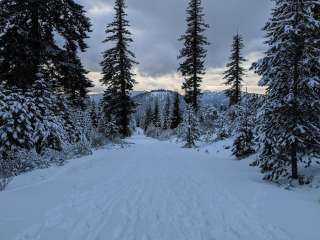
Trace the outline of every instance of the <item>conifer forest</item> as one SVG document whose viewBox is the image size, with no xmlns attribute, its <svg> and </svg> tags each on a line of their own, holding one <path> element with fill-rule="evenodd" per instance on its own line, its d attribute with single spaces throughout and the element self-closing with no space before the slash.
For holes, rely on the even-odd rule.
<svg viewBox="0 0 320 240">
<path fill-rule="evenodd" d="M 0 240 L 249 240 L 320 240 L 320 0 L 59 0 L 0 0 Z"/>
</svg>

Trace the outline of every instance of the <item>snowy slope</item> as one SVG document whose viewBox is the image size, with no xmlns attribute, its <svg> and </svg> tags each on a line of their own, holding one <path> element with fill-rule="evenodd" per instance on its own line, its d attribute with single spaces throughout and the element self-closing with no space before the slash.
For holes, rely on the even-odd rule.
<svg viewBox="0 0 320 240">
<path fill-rule="evenodd" d="M 96 103 L 98 104 L 98 102 L 99 104 L 103 96 L 103 94 L 92 94 L 94 95 L 90 95 L 91 100 L 92 100 Z M 138 95 L 145 93 L 145 91 L 133 91 L 131 94 L 131 95 L 133 98 Z"/>
<path fill-rule="evenodd" d="M 105 149 L 97 151 L 91 156 L 75 160 L 62 167 L 36 171 L 17 177 L 9 186 L 7 191 L 0 193 L 0 238 L 6 240 L 160 240 L 308 240 L 319 240 L 319 232 L 320 212 L 319 191 L 301 190 L 287 191 L 260 180 L 260 175 L 244 161 L 234 161 L 229 152 L 223 147 L 231 142 L 220 142 L 198 151 L 184 149 L 175 143 L 161 142 L 140 135 L 136 135 L 130 140 L 133 144 L 124 148 Z"/>
<path fill-rule="evenodd" d="M 229 102 L 228 98 L 223 91 L 206 91 L 202 93 L 201 100 L 201 104 L 204 106 L 213 106 L 215 107 L 226 106 L 230 103 Z"/>
<path fill-rule="evenodd" d="M 142 118 L 144 115 L 148 107 L 154 107 L 156 102 L 160 103 L 159 104 L 159 108 L 161 113 L 164 111 L 168 96 L 170 99 L 172 105 L 173 103 L 176 92 L 165 90 L 156 90 L 154 91 L 141 93 L 134 96 L 133 99 L 137 105 L 136 113 L 135 114 L 137 118 Z M 183 96 L 179 95 L 180 99 L 180 108 L 183 109 L 185 104 L 184 101 Z"/>
</svg>

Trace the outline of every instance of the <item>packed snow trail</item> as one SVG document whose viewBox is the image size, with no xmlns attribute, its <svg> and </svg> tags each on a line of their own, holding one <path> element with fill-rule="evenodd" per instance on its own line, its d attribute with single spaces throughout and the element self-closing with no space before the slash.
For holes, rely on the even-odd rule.
<svg viewBox="0 0 320 240">
<path fill-rule="evenodd" d="M 0 239 L 7 240 L 153 240 L 285 240 L 303 239 L 287 230 L 286 225 L 282 226 L 269 220 L 264 211 L 270 211 L 263 201 L 274 196 L 269 196 L 260 188 L 265 186 L 260 182 L 254 182 L 246 186 L 236 174 L 227 168 L 234 163 L 240 172 L 244 169 L 240 163 L 231 161 L 223 148 L 213 153 L 180 148 L 176 143 L 162 142 L 137 135 L 129 140 L 133 143 L 125 148 L 98 150 L 94 155 L 77 160 L 73 160 L 64 167 L 38 171 L 22 176 L 12 183 L 7 191 L 0 194 Z M 313 235 L 309 235 L 306 239 L 312 240 Z M 288 210 L 283 209 L 283 214 Z"/>
</svg>

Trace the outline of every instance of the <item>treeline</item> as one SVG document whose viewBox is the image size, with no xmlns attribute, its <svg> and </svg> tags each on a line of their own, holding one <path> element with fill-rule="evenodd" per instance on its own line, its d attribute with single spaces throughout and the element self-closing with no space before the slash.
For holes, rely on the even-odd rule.
<svg viewBox="0 0 320 240">
<path fill-rule="evenodd" d="M 211 143 L 228 138 L 237 134 L 236 130 L 243 131 L 248 137 L 247 141 L 239 141 L 239 151 L 234 151 L 240 159 L 246 156 L 246 148 L 241 144 L 250 146 L 255 145 L 253 133 L 254 127 L 255 117 L 259 108 L 262 104 L 264 97 L 263 95 L 240 92 L 241 96 L 240 102 L 236 105 L 229 106 L 212 102 L 200 102 L 199 109 L 197 115 L 180 94 L 170 91 L 163 91 L 153 91 L 149 93 L 143 93 L 144 97 L 141 99 L 134 98 L 139 105 L 138 110 L 135 114 L 135 120 L 138 127 L 142 128 L 147 136 L 163 140 L 178 136 L 179 140 L 185 143 L 187 147 L 197 147 L 197 142 L 202 142 Z M 198 135 L 194 139 L 190 144 L 183 135 L 189 131 L 188 125 L 194 124 L 193 130 L 190 130 L 190 134 Z M 205 93 L 211 95 L 215 95 L 215 93 Z M 248 149 L 248 153 L 253 151 Z"/>
</svg>

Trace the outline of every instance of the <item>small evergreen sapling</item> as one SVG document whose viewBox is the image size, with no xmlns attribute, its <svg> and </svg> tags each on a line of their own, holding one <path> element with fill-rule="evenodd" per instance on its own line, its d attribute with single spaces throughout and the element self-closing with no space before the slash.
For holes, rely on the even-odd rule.
<svg viewBox="0 0 320 240">
<path fill-rule="evenodd" d="M 227 138 L 230 137 L 231 133 L 229 117 L 227 115 L 227 111 L 223 111 L 219 112 L 217 120 L 217 127 L 216 131 L 217 137 L 218 140 L 222 140 Z"/>
<path fill-rule="evenodd" d="M 218 116 L 219 118 L 218 110 L 213 106 L 205 106 L 201 108 L 201 131 L 203 134 L 202 138 L 205 142 L 209 143 L 214 141 L 215 139 L 215 130 L 217 129 L 218 123 Z"/>
<path fill-rule="evenodd" d="M 105 138 L 112 142 L 113 142 L 117 141 L 120 137 L 120 134 L 119 129 L 116 123 L 115 117 L 111 115 L 107 115 L 109 116 L 104 116 L 100 119 L 99 126 L 98 128 L 100 133 L 102 133 Z"/>
<path fill-rule="evenodd" d="M 232 148 L 233 155 L 237 157 L 239 159 L 245 158 L 249 156 L 255 152 L 254 146 L 253 125 L 252 119 L 248 110 L 247 101 L 245 101 L 245 106 L 238 105 L 237 108 L 237 119 L 236 138 L 233 144 L 233 150 Z"/>
<path fill-rule="evenodd" d="M 179 128 L 179 137 L 184 143 L 185 141 L 185 148 L 192 148 L 196 147 L 196 141 L 199 140 L 200 136 L 200 125 L 198 117 L 195 111 L 192 106 L 188 105 L 187 106 L 184 113 L 183 120 L 183 121 Z"/>
</svg>

